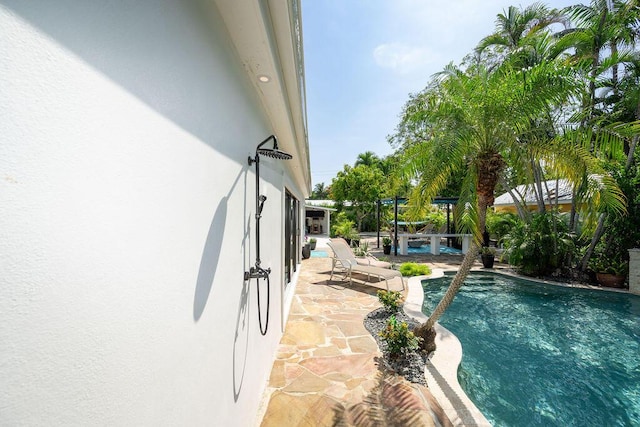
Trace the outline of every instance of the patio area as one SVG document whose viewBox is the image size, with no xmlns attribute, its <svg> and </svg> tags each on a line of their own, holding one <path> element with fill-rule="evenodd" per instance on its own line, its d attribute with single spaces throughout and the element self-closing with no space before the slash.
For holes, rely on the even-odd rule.
<svg viewBox="0 0 640 427">
<path fill-rule="evenodd" d="M 284 335 L 279 345 L 259 417 L 262 426 L 307 426 L 362 425 L 364 416 L 383 409 L 393 420 L 399 415 L 392 412 L 401 404 L 404 408 L 403 415 L 412 417 L 412 425 L 445 426 L 453 425 L 428 388 L 380 371 L 378 360 L 381 354 L 375 341 L 363 324 L 364 316 L 381 305 L 377 299 L 375 286 L 335 281 L 328 283 L 331 266 L 330 257 L 312 257 L 303 261 L 296 291 Z M 449 256 L 439 255 L 436 262 L 429 262 L 431 267 L 450 269 L 462 261 L 462 256 Z M 319 238 L 316 250 L 330 252 L 325 239 Z M 422 261 L 404 256 L 391 261 Z M 393 285 L 400 286 L 397 278 Z"/>
</svg>

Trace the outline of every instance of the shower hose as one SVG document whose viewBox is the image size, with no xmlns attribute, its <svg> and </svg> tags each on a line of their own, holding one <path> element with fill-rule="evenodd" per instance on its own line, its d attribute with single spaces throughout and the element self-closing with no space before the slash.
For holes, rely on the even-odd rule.
<svg viewBox="0 0 640 427">
<path fill-rule="evenodd" d="M 266 318 L 263 329 L 263 324 L 261 315 L 260 290 L 260 277 L 256 277 L 257 291 L 258 316 L 260 331 L 263 336 L 267 334 L 269 320 L 270 298 L 270 282 L 269 275 L 267 274 L 263 277 L 267 283 L 267 299 Z"/>
</svg>

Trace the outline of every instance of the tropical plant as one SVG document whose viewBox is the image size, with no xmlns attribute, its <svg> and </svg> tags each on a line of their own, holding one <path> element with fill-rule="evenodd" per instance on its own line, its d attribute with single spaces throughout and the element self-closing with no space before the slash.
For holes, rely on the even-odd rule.
<svg viewBox="0 0 640 427">
<path fill-rule="evenodd" d="M 433 423 L 431 414 L 427 411 L 417 409 L 414 387 L 406 381 L 393 370 L 383 365 L 378 371 L 375 381 L 375 386 L 359 401 L 346 406 L 338 402 L 333 405 L 334 417 L 332 425 L 336 427 L 363 426 L 408 426 L 429 425 Z M 393 399 L 388 398 L 393 395 Z"/>
<path fill-rule="evenodd" d="M 559 268 L 571 267 L 571 263 L 576 253 L 576 247 L 573 236 L 568 231 L 567 224 L 554 212 L 547 211 L 543 213 L 534 213 L 530 223 L 519 222 L 504 239 L 505 250 L 502 256 L 511 264 L 519 268 L 523 274 L 531 276 L 541 276 L 546 275 Z"/>
<path fill-rule="evenodd" d="M 417 337 L 412 331 L 410 331 L 406 322 L 399 322 L 394 315 L 388 319 L 386 328 L 378 334 L 385 343 L 386 343 L 387 349 L 391 357 L 396 357 L 403 353 L 410 350 L 414 350 L 418 348 L 422 338 Z"/>
<path fill-rule="evenodd" d="M 403 276 L 408 277 L 418 276 L 423 275 L 427 275 L 431 274 L 431 269 L 425 264 L 420 264 L 412 262 L 406 262 L 401 264 L 399 270 Z"/>
<path fill-rule="evenodd" d="M 355 256 L 360 257 L 365 257 L 369 255 L 370 255 L 369 246 L 368 242 L 360 242 L 359 245 L 354 247 L 353 250 Z"/>
<path fill-rule="evenodd" d="M 391 246 L 392 242 L 391 238 L 385 236 L 384 238 L 383 236 L 382 242 L 383 246 Z"/>
<path fill-rule="evenodd" d="M 330 190 L 328 187 L 326 187 L 324 183 L 317 183 L 314 187 L 310 197 L 313 200 L 323 200 L 328 199 Z"/>
<path fill-rule="evenodd" d="M 600 77 L 610 72 L 613 85 L 617 86 L 619 65 L 629 59 L 625 47 L 632 47 L 637 35 L 638 7 L 633 0 L 627 2 L 616 0 L 592 0 L 589 5 L 578 4 L 565 9 L 575 26 L 561 33 L 560 38 L 556 46 L 557 52 L 569 52 L 571 63 L 584 74 L 588 87 L 582 102 L 582 124 L 586 124 L 597 115 L 596 110 L 602 99 L 598 99 L 597 89 L 601 81 Z"/>
<path fill-rule="evenodd" d="M 612 251 L 606 248 L 604 244 L 599 244 L 594 251 L 594 255 L 589 262 L 589 267 L 593 272 L 600 273 L 604 273 L 618 275 L 626 275 L 628 270 L 628 262 L 625 258 L 626 253 Z"/>
<path fill-rule="evenodd" d="M 331 226 L 332 232 L 332 237 L 341 237 L 345 238 L 350 237 L 353 233 L 355 223 L 347 218 L 346 214 L 342 213 L 337 215 Z"/>
<path fill-rule="evenodd" d="M 376 293 L 380 302 L 385 308 L 388 311 L 393 313 L 397 312 L 402 305 L 404 301 L 402 293 L 398 291 L 392 291 L 380 290 Z"/>
<path fill-rule="evenodd" d="M 517 215 L 509 212 L 499 213 L 493 213 L 492 211 L 488 211 L 486 221 L 486 229 L 492 238 L 494 238 L 500 243 L 505 235 L 509 233 L 514 226 L 520 221 Z"/>
<path fill-rule="evenodd" d="M 491 255 L 495 256 L 496 252 L 496 250 L 494 247 L 486 246 L 482 246 L 480 250 L 480 254 L 483 255 Z"/>
<path fill-rule="evenodd" d="M 544 58 L 540 56 L 541 38 L 543 41 L 546 35 L 545 29 L 555 23 L 565 23 L 566 19 L 562 13 L 556 10 L 551 10 L 541 3 L 534 3 L 523 9 L 511 6 L 506 10 L 497 15 L 496 24 L 494 33 L 482 39 L 476 48 L 476 53 L 480 54 L 490 51 L 490 56 L 494 56 L 501 62 L 508 58 L 524 68 L 538 63 Z"/>
<path fill-rule="evenodd" d="M 452 301 L 477 257 L 482 233 L 485 229 L 487 207 L 493 204 L 496 185 L 507 167 L 522 167 L 517 161 L 529 162 L 531 158 L 543 159 L 559 170 L 574 168 L 582 170 L 598 169 L 589 152 L 572 147 L 561 147 L 545 138 L 522 138 L 536 123 L 536 118 L 548 113 L 550 106 L 563 104 L 577 88 L 569 70 L 544 61 L 525 70 L 514 67 L 508 61 L 491 70 L 481 65 L 465 71 L 449 65 L 422 93 L 412 96 L 405 108 L 396 140 L 404 138 L 415 142 L 406 149 L 406 171 L 418 182 L 411 196 L 411 204 L 423 206 L 431 201 L 446 184 L 449 176 L 462 170 L 466 171 L 456 215 L 456 230 L 463 232 L 472 232 L 475 238 L 447 292 L 427 321 L 416 329 L 416 335 L 427 338 L 423 344 L 426 348 L 434 332 L 430 330 Z M 603 193 L 615 196 L 605 199 L 618 209 L 623 210 L 624 203 L 614 184 L 608 181 L 602 184 Z M 407 130 L 414 133 L 404 134 Z"/>
<path fill-rule="evenodd" d="M 354 168 L 360 165 L 369 166 L 374 166 L 378 167 L 381 163 L 381 159 L 372 151 L 368 151 L 359 154 L 354 164 Z"/>
</svg>

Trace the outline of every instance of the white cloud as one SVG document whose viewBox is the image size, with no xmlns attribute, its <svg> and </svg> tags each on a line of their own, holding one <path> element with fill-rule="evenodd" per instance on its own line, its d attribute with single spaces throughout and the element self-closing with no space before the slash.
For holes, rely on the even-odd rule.
<svg viewBox="0 0 640 427">
<path fill-rule="evenodd" d="M 373 52 L 374 59 L 377 65 L 384 68 L 388 68 L 400 74 L 407 74 L 424 69 L 429 64 L 433 62 L 433 53 L 427 49 L 422 47 L 412 46 L 400 43 L 386 43 L 377 46 Z"/>
</svg>

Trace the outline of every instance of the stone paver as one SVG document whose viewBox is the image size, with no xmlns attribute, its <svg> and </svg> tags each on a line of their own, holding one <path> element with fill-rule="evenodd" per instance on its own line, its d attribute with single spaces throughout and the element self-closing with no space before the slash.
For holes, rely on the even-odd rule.
<svg viewBox="0 0 640 427">
<path fill-rule="evenodd" d="M 365 419 L 372 414 L 397 420 L 387 425 L 394 425 L 401 420 L 410 420 L 412 425 L 430 426 L 437 425 L 450 425 L 448 420 L 427 388 L 410 383 L 400 377 L 380 372 L 377 361 L 381 354 L 374 339 L 362 325 L 365 315 L 380 306 L 376 296 L 378 288 L 355 283 L 351 286 L 343 282 L 329 282 L 330 258 L 309 258 L 303 262 L 289 317 L 273 366 L 265 397 L 268 401 L 261 423 L 262 427 L 280 427 L 350 425 L 363 425 Z"/>
</svg>

